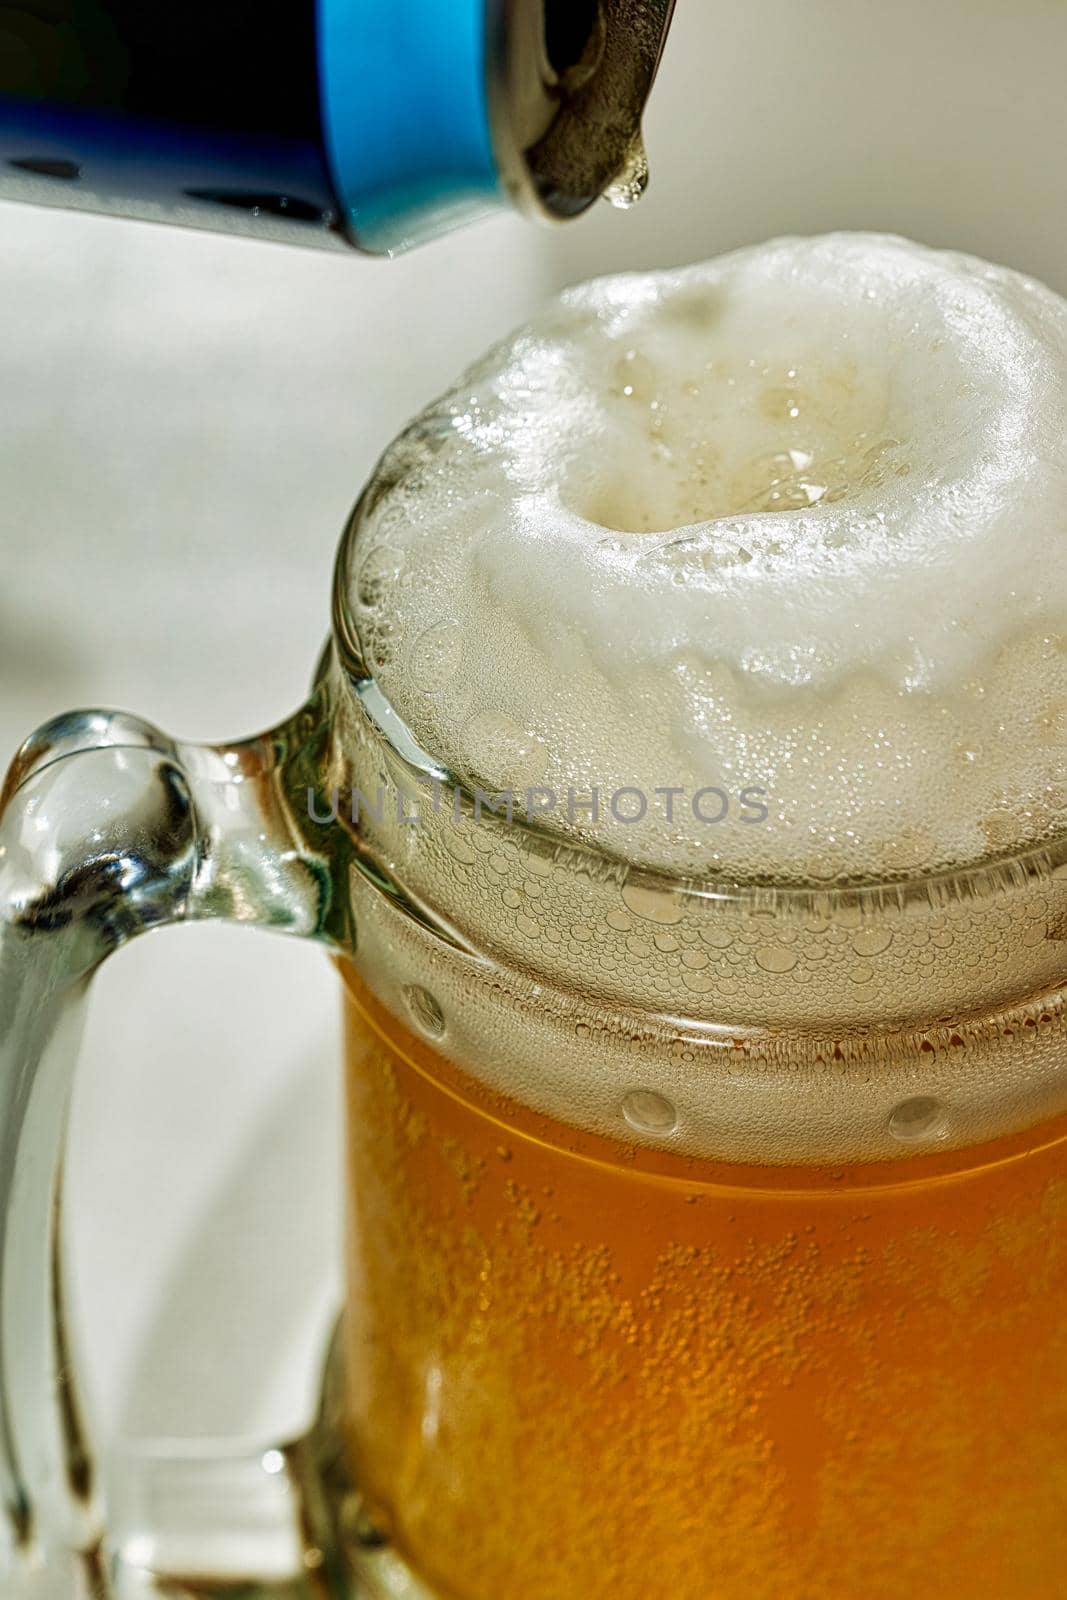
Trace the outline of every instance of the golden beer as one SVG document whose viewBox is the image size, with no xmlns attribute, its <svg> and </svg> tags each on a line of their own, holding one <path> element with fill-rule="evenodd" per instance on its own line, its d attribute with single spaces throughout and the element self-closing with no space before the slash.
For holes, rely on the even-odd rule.
<svg viewBox="0 0 1067 1600">
<path fill-rule="evenodd" d="M 968 1150 L 889 1163 L 788 1169 L 693 1160 L 582 1134 L 482 1089 L 382 1011 L 349 970 L 346 1009 L 352 1215 L 348 1330 L 351 1452 L 373 1516 L 434 1594 L 464 1600 L 601 1600 L 644 1595 L 682 1600 L 1053 1599 L 1062 1593 L 1067 1532 L 1067 1121 Z"/>
</svg>

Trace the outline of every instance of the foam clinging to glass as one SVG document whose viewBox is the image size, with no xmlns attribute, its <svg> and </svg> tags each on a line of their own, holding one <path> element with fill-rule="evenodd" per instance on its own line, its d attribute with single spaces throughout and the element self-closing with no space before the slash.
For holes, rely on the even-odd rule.
<svg viewBox="0 0 1067 1600">
<path fill-rule="evenodd" d="M 602 816 L 556 811 L 545 821 L 636 862 L 698 875 L 782 879 L 898 876 L 977 860 L 1058 832 L 1067 816 L 1067 572 L 1058 536 L 1067 496 L 1067 305 L 1042 286 L 1004 269 L 884 237 L 846 235 L 771 243 L 684 271 L 607 279 L 570 292 L 470 373 L 391 450 L 361 528 L 353 609 L 372 673 L 416 738 L 463 780 L 495 789 L 601 792 Z M 683 801 L 668 821 L 661 802 L 625 826 L 606 811 L 614 791 L 765 789 L 767 822 L 701 822 Z"/>
</svg>

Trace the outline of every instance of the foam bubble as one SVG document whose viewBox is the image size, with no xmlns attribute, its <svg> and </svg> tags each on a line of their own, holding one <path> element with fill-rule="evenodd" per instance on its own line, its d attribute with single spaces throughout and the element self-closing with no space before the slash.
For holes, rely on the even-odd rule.
<svg viewBox="0 0 1067 1600">
<path fill-rule="evenodd" d="M 489 356 L 410 428 L 384 459 L 352 556 L 351 611 L 379 686 L 422 745 L 470 785 L 601 793 L 600 813 L 562 806 L 542 820 L 641 865 L 733 878 L 814 879 L 898 875 L 974 861 L 1052 835 L 1067 822 L 1067 562 L 1061 528 L 1067 509 L 1067 304 L 1032 280 L 974 259 L 876 235 L 777 241 L 682 271 L 611 278 L 571 291 Z M 623 787 L 649 796 L 647 816 L 620 824 L 607 801 Z M 722 822 L 700 820 L 688 797 L 707 787 L 729 799 Z M 766 792 L 767 822 L 746 822 L 738 796 L 753 787 Z M 684 790 L 670 816 L 656 790 Z"/>
</svg>

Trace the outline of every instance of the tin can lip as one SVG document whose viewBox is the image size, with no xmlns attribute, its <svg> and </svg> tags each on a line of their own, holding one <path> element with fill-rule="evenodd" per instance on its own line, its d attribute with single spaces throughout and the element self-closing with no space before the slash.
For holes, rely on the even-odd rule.
<svg viewBox="0 0 1067 1600">
<path fill-rule="evenodd" d="M 676 0 L 486 0 L 487 98 L 494 155 L 502 187 L 515 207 L 541 221 L 564 221 L 582 214 L 617 184 L 625 184 L 643 166 L 642 117 L 660 65 Z"/>
</svg>

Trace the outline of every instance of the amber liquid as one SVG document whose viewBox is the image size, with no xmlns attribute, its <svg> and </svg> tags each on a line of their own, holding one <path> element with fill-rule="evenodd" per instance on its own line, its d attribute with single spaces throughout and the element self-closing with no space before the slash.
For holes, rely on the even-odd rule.
<svg viewBox="0 0 1067 1600">
<path fill-rule="evenodd" d="M 349 1437 L 353 1464 L 375 1518 L 433 1595 L 456 1600 L 1021 1600 L 1060 1600 L 1067 1577 L 1067 1123 L 959 1154 L 834 1170 L 726 1167 L 586 1136 L 496 1097 L 459 1073 L 380 1010 L 349 970 L 346 1003 L 350 1146 Z"/>
</svg>

